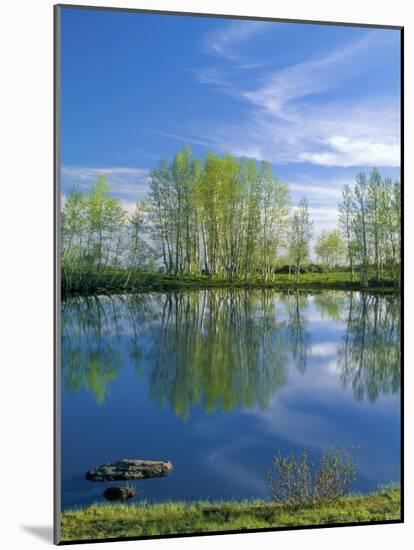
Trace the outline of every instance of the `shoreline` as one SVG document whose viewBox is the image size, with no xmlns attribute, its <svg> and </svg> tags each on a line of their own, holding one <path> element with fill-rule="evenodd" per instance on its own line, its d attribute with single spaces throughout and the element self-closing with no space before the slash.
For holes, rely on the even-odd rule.
<svg viewBox="0 0 414 550">
<path fill-rule="evenodd" d="M 237 289 L 257 290 L 264 289 L 287 290 L 307 290 L 311 291 L 326 290 L 350 290 L 366 292 L 399 293 L 401 287 L 394 281 L 387 280 L 381 281 L 370 280 L 367 286 L 362 287 L 359 281 L 352 281 L 349 273 L 304 273 L 298 281 L 285 274 L 277 274 L 270 282 L 258 279 L 229 279 L 199 275 L 188 275 L 180 277 L 150 273 L 135 273 L 125 285 L 124 281 L 125 273 L 117 273 L 105 273 L 98 280 L 81 283 L 69 289 L 62 286 L 62 297 L 83 296 L 105 294 L 109 295 L 138 293 L 143 292 L 159 292 L 180 290 Z"/>
<path fill-rule="evenodd" d="M 351 523 L 390 522 L 401 521 L 400 488 L 390 487 L 367 495 L 348 495 L 328 504 L 317 504 L 293 509 L 282 503 L 271 503 L 265 501 L 185 502 L 170 502 L 154 504 L 143 502 L 139 504 L 94 504 L 84 508 L 63 511 L 61 521 L 62 541 L 70 541 L 108 538 L 190 534 L 244 530 L 290 528 L 309 526 L 337 525 Z"/>
</svg>

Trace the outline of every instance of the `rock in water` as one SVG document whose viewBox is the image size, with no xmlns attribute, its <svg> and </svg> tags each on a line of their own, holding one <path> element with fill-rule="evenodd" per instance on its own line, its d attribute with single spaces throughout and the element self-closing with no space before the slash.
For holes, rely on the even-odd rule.
<svg viewBox="0 0 414 550">
<path fill-rule="evenodd" d="M 126 501 L 134 497 L 136 493 L 136 489 L 129 487 L 111 487 L 106 489 L 103 494 L 104 498 L 110 501 Z"/>
<path fill-rule="evenodd" d="M 108 481 L 133 480 L 144 479 L 169 475 L 173 469 L 173 465 L 168 461 L 151 461 L 131 459 L 124 459 L 117 462 L 105 464 L 88 471 L 85 475 L 86 480 L 104 482 Z"/>
</svg>

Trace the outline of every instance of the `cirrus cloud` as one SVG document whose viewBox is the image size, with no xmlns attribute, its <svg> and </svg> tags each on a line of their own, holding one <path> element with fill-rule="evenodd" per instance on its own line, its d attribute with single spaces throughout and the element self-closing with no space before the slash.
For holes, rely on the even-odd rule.
<svg viewBox="0 0 414 550">
<path fill-rule="evenodd" d="M 72 187 L 79 187 L 82 189 L 89 189 L 92 184 L 96 183 L 99 176 L 105 175 L 111 187 L 111 192 L 116 195 L 127 203 L 134 201 L 142 197 L 146 194 L 148 188 L 149 170 L 145 168 L 119 167 L 83 167 L 79 166 L 63 165 L 61 171 L 61 178 L 62 188 L 65 192 Z"/>
</svg>

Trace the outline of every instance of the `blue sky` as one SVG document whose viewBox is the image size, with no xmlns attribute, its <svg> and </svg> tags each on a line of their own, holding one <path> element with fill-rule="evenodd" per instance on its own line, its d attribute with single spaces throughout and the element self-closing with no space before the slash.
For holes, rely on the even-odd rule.
<svg viewBox="0 0 414 550">
<path fill-rule="evenodd" d="M 103 173 L 107 175 L 114 195 L 120 198 L 128 210 L 146 193 L 149 172 L 162 157 L 170 157 L 185 144 L 190 144 L 196 156 L 204 158 L 208 151 L 269 160 L 280 178 L 290 184 L 294 203 L 304 196 L 308 198 L 316 231 L 336 227 L 336 208 L 342 184 L 353 181 L 358 172 L 378 167 L 383 174 L 400 179 L 400 33 L 393 30 L 175 16 L 62 8 L 62 194 L 75 184 L 86 189 Z"/>
</svg>

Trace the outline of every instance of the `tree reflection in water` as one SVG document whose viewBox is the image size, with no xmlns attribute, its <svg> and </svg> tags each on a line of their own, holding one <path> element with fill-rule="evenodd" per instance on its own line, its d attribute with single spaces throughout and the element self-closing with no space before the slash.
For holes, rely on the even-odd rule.
<svg viewBox="0 0 414 550">
<path fill-rule="evenodd" d="M 281 385 L 286 382 L 291 360 L 289 353 L 290 341 L 299 337 L 300 327 L 296 333 L 289 335 L 287 322 L 278 319 L 275 295 L 265 291 L 216 290 L 193 293 L 179 293 L 166 295 L 162 320 L 153 338 L 153 351 L 147 362 L 152 397 L 162 404 L 170 404 L 177 415 L 187 418 L 192 407 L 201 404 L 208 413 L 218 408 L 229 411 L 237 407 L 267 406 L 271 397 Z"/>
<path fill-rule="evenodd" d="M 131 363 L 139 376 L 145 377 L 149 383 L 151 398 L 162 406 L 171 406 L 176 415 L 187 419 L 195 406 L 201 405 L 207 413 L 220 409 L 228 412 L 235 408 L 266 407 L 279 388 L 287 382 L 289 370 L 295 368 L 305 372 L 310 341 L 307 316 L 310 294 L 302 292 L 277 293 L 273 290 L 215 289 L 209 290 L 70 299 L 62 304 L 62 366 L 65 385 L 71 391 L 86 389 L 94 394 L 98 403 L 104 403 L 109 393 L 110 383 L 116 379 L 124 365 Z M 338 346 L 337 364 L 344 386 L 352 385 L 356 399 L 363 399 L 366 394 L 373 401 L 381 394 L 398 391 L 400 382 L 400 365 L 399 336 L 400 330 L 398 297 L 333 291 L 324 291 L 313 296 L 313 302 L 320 317 L 345 322 L 346 331 Z"/>
<path fill-rule="evenodd" d="M 359 293 L 349 293 L 346 331 L 338 348 L 338 366 L 342 383 L 345 387 L 351 384 L 356 401 L 360 401 L 366 397 L 373 403 L 382 394 L 398 393 L 400 386 L 400 301 L 399 296 L 394 294 L 386 295 Z"/>
</svg>

